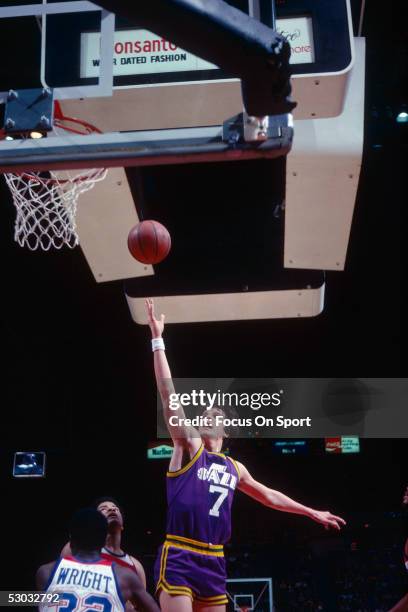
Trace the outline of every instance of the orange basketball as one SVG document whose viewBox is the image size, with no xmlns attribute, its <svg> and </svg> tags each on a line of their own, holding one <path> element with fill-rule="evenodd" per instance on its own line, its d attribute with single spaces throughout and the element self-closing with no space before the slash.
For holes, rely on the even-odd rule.
<svg viewBox="0 0 408 612">
<path fill-rule="evenodd" d="M 150 220 L 146 220 L 138 224 L 131 229 L 128 236 L 128 247 L 131 255 L 141 263 L 150 264 L 156 264 L 162 261 L 169 253 L 171 246 L 171 240 L 169 232 L 163 225 L 156 221 Z"/>
</svg>

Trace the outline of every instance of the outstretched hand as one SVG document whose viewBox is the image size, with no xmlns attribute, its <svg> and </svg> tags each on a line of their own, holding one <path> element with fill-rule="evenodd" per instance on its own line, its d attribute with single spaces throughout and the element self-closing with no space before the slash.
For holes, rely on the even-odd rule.
<svg viewBox="0 0 408 612">
<path fill-rule="evenodd" d="M 340 530 L 342 526 L 346 525 L 346 521 L 340 517 L 332 514 L 328 511 L 315 511 L 312 517 L 315 521 L 323 525 L 327 529 L 332 529 Z"/>
<path fill-rule="evenodd" d="M 150 298 L 146 298 L 145 302 L 148 318 L 148 323 L 152 334 L 152 338 L 157 338 L 162 336 L 164 329 L 164 323 L 165 315 L 161 313 L 160 319 L 156 319 L 154 309 L 154 301 Z"/>
</svg>

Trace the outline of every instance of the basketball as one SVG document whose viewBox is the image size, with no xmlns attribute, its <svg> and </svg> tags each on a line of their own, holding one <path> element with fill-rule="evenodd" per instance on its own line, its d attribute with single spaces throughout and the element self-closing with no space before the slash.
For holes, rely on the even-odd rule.
<svg viewBox="0 0 408 612">
<path fill-rule="evenodd" d="M 163 225 L 156 221 L 150 220 L 146 220 L 138 224 L 131 229 L 128 236 L 128 247 L 131 254 L 135 259 L 142 263 L 149 264 L 156 264 L 165 259 L 169 252 L 171 247 L 171 240 L 169 232 Z"/>
</svg>

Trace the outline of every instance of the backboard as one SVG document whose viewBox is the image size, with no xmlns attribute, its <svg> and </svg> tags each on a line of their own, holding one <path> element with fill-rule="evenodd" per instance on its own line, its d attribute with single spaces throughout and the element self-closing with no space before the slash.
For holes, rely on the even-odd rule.
<svg viewBox="0 0 408 612">
<path fill-rule="evenodd" d="M 272 578 L 263 578 L 258 577 L 254 578 L 235 578 L 227 579 L 227 592 L 230 603 L 227 609 L 236 612 L 241 612 L 244 610 L 248 612 L 273 612 L 274 608 L 273 595 L 273 587 Z"/>
<path fill-rule="evenodd" d="M 48 1 L 41 4 L 32 0 L 22 3 L 7 0 L 0 8 L 1 48 L 4 56 L 11 58 L 0 80 L 0 91 L 46 85 L 55 90 L 56 99 L 105 98 L 104 115 L 112 115 L 111 122 L 100 126 L 104 131 L 134 129 L 162 129 L 178 126 L 171 115 L 167 122 L 157 99 L 162 95 L 145 89 L 165 85 L 170 108 L 173 100 L 187 110 L 193 91 L 209 93 L 209 106 L 219 106 L 219 113 L 210 125 L 219 124 L 220 118 L 240 112 L 242 104 L 239 83 L 234 74 L 194 55 L 171 41 L 135 25 L 135 21 L 116 16 L 88 0 Z M 290 42 L 294 97 L 298 102 L 295 118 L 336 116 L 341 112 L 348 75 L 353 63 L 354 51 L 349 0 L 339 0 L 335 2 L 300 0 L 295 3 L 277 2 L 275 21 L 276 27 Z M 270 27 L 273 22 L 273 2 L 269 0 L 228 0 L 228 4 L 256 17 Z M 124 105 L 134 101 L 127 90 L 135 88 L 142 90 L 137 93 L 138 109 L 143 115 L 135 124 L 124 110 Z M 183 127 L 201 125 L 200 118 L 184 112 L 185 118 Z M 149 115 L 144 119 L 143 110 L 146 100 L 155 112 L 155 123 Z M 191 86 L 186 89 L 173 86 L 187 83 Z M 108 104 L 114 88 L 115 92 L 113 104 Z M 206 83 L 205 89 L 192 85 Z M 317 78 L 320 88 L 315 91 Z"/>
<path fill-rule="evenodd" d="M 9 70 L 0 88 L 19 87 L 21 83 L 51 86 L 65 113 L 96 125 L 104 134 L 87 136 L 86 142 L 75 136 L 14 144 L 0 142 L 0 167 L 5 168 L 59 169 L 64 166 L 84 168 L 86 164 L 111 166 L 107 180 L 82 197 L 77 216 L 81 247 L 98 282 L 126 279 L 126 296 L 134 319 L 143 323 L 139 313 L 140 300 L 145 292 L 171 300 L 178 295 L 207 295 L 215 305 L 223 294 L 236 318 L 254 317 L 315 316 L 323 308 L 324 276 L 319 269 L 343 269 L 358 175 L 354 160 L 346 173 L 355 176 L 346 209 L 339 204 L 336 217 L 341 235 L 334 254 L 325 237 L 325 194 L 315 201 L 320 179 L 316 172 L 311 198 L 301 191 L 319 222 L 302 239 L 301 253 L 295 249 L 305 223 L 289 213 L 291 204 L 284 196 L 287 176 L 298 176 L 296 169 L 288 175 L 284 160 L 292 145 L 289 137 L 282 149 L 282 129 L 291 129 L 285 118 L 278 128 L 280 153 L 272 139 L 273 124 L 266 143 L 236 148 L 223 139 L 223 123 L 242 112 L 241 84 L 234 74 L 133 22 L 87 1 L 59 2 L 51 0 L 41 5 L 29 1 L 18 19 L 27 50 L 25 74 L 31 77 L 19 79 L 24 70 Z M 350 90 L 354 52 L 349 2 L 345 0 L 312 2 L 304 0 L 296 3 L 278 2 L 275 18 L 277 27 L 291 43 L 294 98 L 298 101 L 294 122 L 302 120 L 300 146 L 309 142 L 313 150 L 316 141 L 309 138 L 306 124 L 317 132 L 320 128 L 318 116 L 334 123 L 323 127 L 325 131 L 343 124 L 362 88 L 357 84 Z M 126 250 L 126 234 L 138 220 L 156 215 L 166 220 L 172 233 L 181 235 L 168 262 L 155 268 L 137 263 Z M 268 0 L 233 0 L 229 4 L 271 25 L 274 19 L 273 3 Z M 231 223 L 219 224 L 222 245 L 211 254 L 214 220 L 229 199 L 240 204 L 231 208 Z M 161 193 L 159 206 L 149 185 L 175 182 L 181 189 L 166 200 L 166 189 Z M 211 206 L 195 195 L 188 185 L 210 185 L 212 173 L 214 186 Z M 233 171 L 220 161 L 233 161 L 247 179 L 245 190 L 240 188 Z M 185 263 L 190 254 L 196 275 L 185 275 Z M 351 159 L 358 158 L 362 140 L 362 127 Z M 187 203 L 198 201 L 193 221 Z M 263 227 L 261 246 L 252 227 Z M 212 320 L 219 320 L 221 306 L 213 308 Z M 16 39 L 15 30 L 5 44 L 10 47 Z M 174 312 L 174 321 L 184 320 L 185 314 Z M 270 202 L 266 207 L 258 206 L 267 194 Z M 254 248 L 243 248 L 246 238 L 253 242 Z M 236 234 L 234 243 L 230 243 L 231 227 Z M 194 165 L 205 161 L 205 171 Z M 8 17 L 0 23 L 11 23 Z"/>
</svg>

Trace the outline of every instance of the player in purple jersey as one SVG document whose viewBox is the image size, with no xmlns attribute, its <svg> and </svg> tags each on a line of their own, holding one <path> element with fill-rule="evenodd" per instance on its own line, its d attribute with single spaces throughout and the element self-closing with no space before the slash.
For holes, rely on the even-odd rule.
<svg viewBox="0 0 408 612">
<path fill-rule="evenodd" d="M 225 431 L 217 416 L 225 416 L 221 409 L 215 408 L 205 411 L 206 419 L 198 430 L 186 423 L 184 413 L 180 404 L 173 399 L 175 391 L 165 353 L 162 336 L 164 328 L 164 314 L 156 320 L 153 300 L 147 299 L 146 305 L 151 332 L 156 381 L 162 400 L 164 418 L 173 441 L 174 448 L 167 475 L 167 491 L 168 507 L 166 540 L 160 550 L 156 564 L 155 573 L 162 612 L 225 612 L 226 598 L 226 577 L 223 545 L 229 540 L 231 528 L 231 509 L 235 488 L 240 490 L 264 505 L 274 509 L 306 516 L 328 528 L 340 529 L 345 520 L 326 511 L 320 511 L 305 506 L 255 480 L 242 463 L 237 462 L 221 453 Z"/>
</svg>

